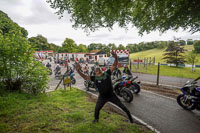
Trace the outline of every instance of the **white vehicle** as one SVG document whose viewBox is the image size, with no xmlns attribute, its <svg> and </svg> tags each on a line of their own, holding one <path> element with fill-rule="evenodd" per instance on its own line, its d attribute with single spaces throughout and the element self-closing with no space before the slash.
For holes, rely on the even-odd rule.
<svg viewBox="0 0 200 133">
<path fill-rule="evenodd" d="M 102 57 L 101 56 L 98 60 L 99 67 L 100 66 L 104 66 L 106 64 L 106 60 Z"/>
<path fill-rule="evenodd" d="M 118 66 L 121 67 L 125 65 L 125 64 L 128 65 L 129 63 L 129 50 L 110 50 L 110 52 L 113 52 L 117 54 L 118 58 Z"/>
<path fill-rule="evenodd" d="M 113 65 L 113 64 L 115 60 L 115 57 L 114 59 L 111 55 L 107 60 L 106 64 L 109 66 Z"/>
</svg>

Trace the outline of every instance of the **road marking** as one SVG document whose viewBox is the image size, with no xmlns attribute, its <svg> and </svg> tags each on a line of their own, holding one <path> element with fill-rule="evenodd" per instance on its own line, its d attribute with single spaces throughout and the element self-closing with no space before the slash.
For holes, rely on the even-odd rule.
<svg viewBox="0 0 200 133">
<path fill-rule="evenodd" d="M 132 114 L 131 115 L 132 117 L 139 122 L 148 128 L 152 131 L 157 132 L 155 133 L 160 133 L 160 131 L 159 131 L 150 125 L 145 122 L 141 119 L 137 117 Z M 96 97 L 97 97 L 99 96 L 91 92 L 81 89 L 78 87 L 77 88 L 82 91 L 83 91 L 92 95 Z M 122 110 L 117 106 L 114 104 L 109 102 L 111 105 L 122 111 L 124 110 Z"/>
<path fill-rule="evenodd" d="M 150 91 L 145 90 L 141 90 L 141 91 L 153 94 L 158 96 L 172 100 L 176 100 L 175 101 L 177 100 L 174 98 L 169 97 L 158 94 Z"/>
</svg>

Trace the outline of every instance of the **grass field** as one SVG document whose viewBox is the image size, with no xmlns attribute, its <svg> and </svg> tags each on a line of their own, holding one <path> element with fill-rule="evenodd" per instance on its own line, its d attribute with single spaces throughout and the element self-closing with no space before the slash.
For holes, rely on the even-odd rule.
<svg viewBox="0 0 200 133">
<path fill-rule="evenodd" d="M 164 51 L 166 50 L 164 49 L 153 49 L 145 51 L 144 51 L 130 54 L 130 59 L 138 59 L 138 57 L 142 59 L 146 57 L 155 57 L 156 59 L 156 63 L 159 62 L 165 63 L 165 60 L 162 60 Z M 185 52 L 185 56 L 186 55 L 191 52 L 192 49 L 193 51 L 193 45 L 187 45 L 183 47 L 187 50 L 189 50 Z M 199 64 L 200 66 L 200 54 L 197 55 L 198 60 L 197 64 Z"/>
<path fill-rule="evenodd" d="M 151 132 L 141 128 L 135 124 L 130 124 L 127 119 L 115 113 L 109 113 L 102 110 L 100 115 L 100 119 L 99 123 L 93 124 L 92 123 L 95 104 L 94 102 L 90 102 L 87 94 L 79 90 L 73 88 L 71 91 L 57 90 L 59 91 L 51 92 L 46 94 L 42 94 L 38 96 L 33 96 L 26 94 L 12 93 L 0 92 L 0 133 L 10 133 L 8 132 L 16 133 L 27 132 L 31 133 L 46 132 L 58 133 L 62 132 L 71 133 L 132 133 Z"/>
<path fill-rule="evenodd" d="M 195 69 L 195 72 L 191 72 L 191 68 L 177 67 L 179 68 L 167 66 L 160 66 L 160 75 L 167 76 L 177 77 L 186 78 L 190 78 L 194 79 L 200 76 L 200 69 Z M 132 66 L 132 71 L 135 72 L 139 72 L 152 74 L 156 75 L 157 73 L 158 66 L 154 65 L 149 66 L 146 68 L 148 69 L 144 68 L 144 65 L 140 65 L 138 70 L 137 68 L 137 65 L 133 65 L 135 66 Z"/>
</svg>

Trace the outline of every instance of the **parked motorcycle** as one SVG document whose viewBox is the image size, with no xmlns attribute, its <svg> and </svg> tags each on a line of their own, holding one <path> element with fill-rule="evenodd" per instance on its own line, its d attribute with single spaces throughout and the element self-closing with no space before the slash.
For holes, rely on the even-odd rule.
<svg viewBox="0 0 200 133">
<path fill-rule="evenodd" d="M 126 82 L 126 87 L 130 89 L 134 94 L 138 94 L 140 92 L 140 88 L 139 84 L 142 82 L 138 81 L 134 81 L 139 77 L 137 76 L 133 77 L 132 75 L 125 75 L 121 77 L 123 78 L 122 79 Z"/>
<path fill-rule="evenodd" d="M 74 84 L 76 83 L 76 79 L 74 78 L 75 74 L 74 73 L 70 73 L 70 75 L 71 83 Z"/>
<path fill-rule="evenodd" d="M 180 89 L 182 93 L 183 94 L 180 94 L 177 98 L 177 103 L 183 108 L 187 110 L 193 110 L 195 109 L 200 110 L 200 86 L 197 85 L 197 82 L 200 78 L 199 76 L 198 78 L 192 81 L 187 81 L 185 85 Z"/>
<path fill-rule="evenodd" d="M 48 66 L 49 71 L 49 75 L 52 75 L 52 69 L 49 67 Z"/>
<path fill-rule="evenodd" d="M 133 98 L 133 95 L 130 90 L 126 87 L 127 83 L 121 79 L 116 79 L 118 80 L 114 80 L 113 83 L 113 87 L 114 91 L 118 96 L 122 97 L 125 101 L 129 103 L 132 102 Z"/>
<path fill-rule="evenodd" d="M 61 74 L 61 70 L 57 70 L 59 71 L 55 71 L 55 78 L 57 79 L 61 79 L 63 75 Z"/>
<path fill-rule="evenodd" d="M 84 83 L 84 85 L 88 92 L 89 90 L 89 88 L 95 88 L 96 92 L 97 91 L 99 90 L 95 87 L 95 83 L 94 82 L 89 80 L 85 80 Z M 91 76 L 95 76 L 95 67 L 91 67 L 90 77 Z"/>
<path fill-rule="evenodd" d="M 89 80 L 85 80 L 84 83 L 84 85 L 87 90 L 88 92 L 89 90 L 89 88 L 95 88 L 95 85 L 93 81 Z M 97 89 L 96 90 L 97 92 Z"/>
</svg>

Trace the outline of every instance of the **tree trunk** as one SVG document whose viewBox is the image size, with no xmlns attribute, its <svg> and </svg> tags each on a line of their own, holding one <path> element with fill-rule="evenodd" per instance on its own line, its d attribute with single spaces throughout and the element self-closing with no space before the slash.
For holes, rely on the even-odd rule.
<svg viewBox="0 0 200 133">
<path fill-rule="evenodd" d="M 194 64 L 192 64 L 192 72 L 194 72 L 195 71 L 194 66 Z"/>
</svg>

